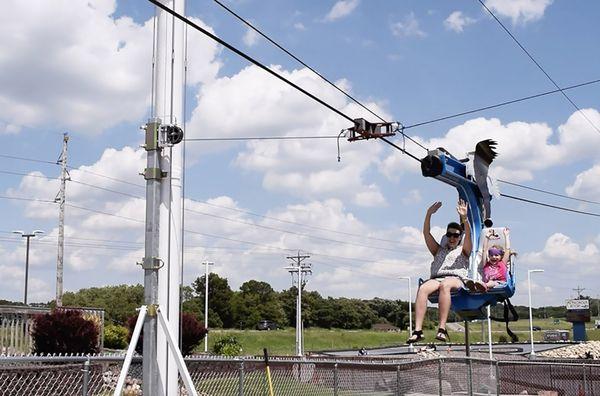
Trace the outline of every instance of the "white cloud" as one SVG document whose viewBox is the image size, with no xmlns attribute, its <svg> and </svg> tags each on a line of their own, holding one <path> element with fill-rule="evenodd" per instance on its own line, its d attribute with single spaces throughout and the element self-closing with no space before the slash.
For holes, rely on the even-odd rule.
<svg viewBox="0 0 600 396">
<path fill-rule="evenodd" d="M 23 1 L 10 0 L 3 3 L 5 12 L 0 15 L 0 46 L 5 49 L 0 57 L 0 130 L 14 133 L 24 127 L 51 126 L 69 129 L 75 132 L 93 134 L 123 122 L 139 121 L 144 115 L 149 105 L 151 86 L 152 20 L 137 25 L 130 17 L 114 17 L 116 0 L 61 0 L 50 2 L 42 0 Z M 214 78 L 220 65 L 214 61 L 217 51 L 217 45 L 201 39 L 199 34 L 190 33 L 190 44 L 196 49 L 190 52 L 190 63 L 196 66 L 189 69 L 188 82 L 193 83 Z"/>
<path fill-rule="evenodd" d="M 222 136 L 306 136 L 337 135 L 341 129 L 349 127 L 349 122 L 327 109 L 307 98 L 254 66 L 250 66 L 231 77 L 223 77 L 201 88 L 198 107 L 193 111 L 188 130 L 192 139 L 197 131 L 218 130 Z M 385 201 L 378 187 L 367 181 L 365 175 L 370 166 L 377 163 L 382 147 L 378 144 L 351 145 L 343 137 L 340 141 L 342 161 L 336 162 L 336 140 L 256 141 L 248 142 L 245 150 L 239 153 L 234 164 L 246 172 L 251 171 L 263 173 L 263 187 L 268 190 L 280 192 L 309 200 L 330 198 L 334 197 L 361 205 L 379 205 Z M 358 116 L 366 114 L 364 109 L 350 103 L 334 89 L 306 69 L 287 71 L 278 66 L 272 66 L 277 72 L 347 114 Z M 375 111 L 386 114 L 376 103 L 366 103 Z M 350 90 L 349 83 L 343 80 L 336 83 L 346 90 Z"/>
<path fill-rule="evenodd" d="M 453 11 L 447 18 L 444 22 L 444 26 L 448 29 L 458 33 L 462 32 L 466 26 L 470 25 L 476 22 L 476 20 L 465 15 L 460 11 Z"/>
<path fill-rule="evenodd" d="M 351 14 L 358 5 L 359 5 L 360 1 L 358 0 L 338 0 L 334 5 L 324 19 L 326 21 L 334 21 L 345 17 Z"/>
<path fill-rule="evenodd" d="M 246 46 L 251 47 L 257 44 L 260 37 L 258 33 L 254 30 L 250 28 L 249 27 L 243 37 L 243 41 Z"/>
<path fill-rule="evenodd" d="M 552 4 L 553 0 L 486 0 L 485 3 L 487 7 L 500 16 L 510 18 L 515 25 L 520 23 L 523 24 L 541 19 L 542 18 L 547 7 Z"/>
<path fill-rule="evenodd" d="M 600 163 L 591 168 L 578 174 L 572 184 L 565 189 L 568 195 L 573 197 L 591 200 L 597 199 L 600 195 Z"/>
<path fill-rule="evenodd" d="M 391 25 L 391 29 L 394 36 L 401 37 L 425 37 L 426 33 L 421 29 L 418 21 L 413 11 L 407 15 L 400 21 L 396 22 Z"/>
<path fill-rule="evenodd" d="M 596 148 L 600 143 L 600 134 L 576 111 L 555 132 L 545 123 L 529 123 L 517 121 L 503 125 L 499 119 L 476 118 L 450 129 L 443 137 L 426 140 L 415 137 L 417 141 L 430 148 L 443 147 L 459 158 L 464 158 L 467 152 L 473 151 L 477 141 L 490 138 L 497 141 L 499 155 L 495 161 L 491 171 L 495 177 L 516 181 L 531 180 L 535 172 L 547 169 L 557 165 L 597 158 Z M 417 163 L 399 152 L 394 152 L 380 163 L 380 171 L 389 178 L 395 180 L 404 172 L 418 172 L 419 168 Z M 585 109 L 586 116 L 596 125 L 600 125 L 600 113 L 593 109 Z"/>
<path fill-rule="evenodd" d="M 415 189 L 412 189 L 407 192 L 405 196 L 401 198 L 401 202 L 404 204 L 413 204 L 421 202 L 422 198 L 420 191 Z"/>
<path fill-rule="evenodd" d="M 583 246 L 574 241 L 568 236 L 561 233 L 554 233 L 547 239 L 543 250 L 524 254 L 520 261 L 528 265 L 536 265 L 543 269 L 547 269 L 554 278 L 564 276 L 579 278 L 585 277 L 585 275 L 594 273 L 596 267 L 598 255 L 600 252 L 599 247 L 592 243 L 589 243 Z"/>
<path fill-rule="evenodd" d="M 295 22 L 297 23 L 294 23 L 293 27 L 297 30 L 303 31 L 307 29 L 306 28 L 304 24 L 300 22 Z"/>
</svg>

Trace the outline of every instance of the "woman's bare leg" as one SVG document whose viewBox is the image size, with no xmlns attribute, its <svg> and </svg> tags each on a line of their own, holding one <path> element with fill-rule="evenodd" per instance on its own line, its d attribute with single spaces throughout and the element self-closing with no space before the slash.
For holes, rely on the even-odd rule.
<svg viewBox="0 0 600 396">
<path fill-rule="evenodd" d="M 438 299 L 439 311 L 439 328 L 445 329 L 447 320 L 449 313 L 451 305 L 451 292 L 452 290 L 461 288 L 463 286 L 463 282 L 459 278 L 455 277 L 450 277 L 452 278 L 447 278 L 442 281 L 439 287 L 439 295 Z"/>
<path fill-rule="evenodd" d="M 417 294 L 415 305 L 415 325 L 414 330 L 417 331 L 422 330 L 422 326 L 424 319 L 427 307 L 428 296 L 438 290 L 440 286 L 440 282 L 430 279 L 422 284 L 419 288 Z"/>
</svg>

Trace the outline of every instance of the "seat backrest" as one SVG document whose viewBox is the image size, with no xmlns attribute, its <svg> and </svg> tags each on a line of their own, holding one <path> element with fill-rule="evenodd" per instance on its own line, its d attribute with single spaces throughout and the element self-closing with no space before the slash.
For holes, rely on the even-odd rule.
<svg viewBox="0 0 600 396">
<path fill-rule="evenodd" d="M 492 235 L 488 242 L 488 248 L 494 245 L 500 246 L 504 251 L 506 248 L 506 241 L 504 235 L 504 231 L 505 227 L 493 227 L 491 228 L 484 228 L 481 233 L 480 243 L 477 252 L 477 260 L 478 264 L 477 271 L 474 277 L 477 281 L 482 279 L 482 272 L 484 263 L 484 245 L 488 235 Z M 511 254 L 506 264 L 508 272 L 514 275 L 513 266 L 513 254 Z"/>
</svg>

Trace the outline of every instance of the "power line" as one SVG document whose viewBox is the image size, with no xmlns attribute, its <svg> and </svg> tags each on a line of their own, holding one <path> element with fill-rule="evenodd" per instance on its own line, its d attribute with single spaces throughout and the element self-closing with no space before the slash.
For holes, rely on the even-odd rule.
<svg viewBox="0 0 600 396">
<path fill-rule="evenodd" d="M 547 207 L 565 211 L 581 214 L 593 216 L 598 217 L 600 217 L 600 214 L 593 213 L 589 212 L 572 209 L 558 206 L 544 203 L 523 198 L 513 196 L 501 193 L 500 195 L 504 197 L 521 201 L 533 204 Z"/>
<path fill-rule="evenodd" d="M 569 196 L 557 193 L 528 186 L 504 180 L 498 179 L 499 182 L 510 185 L 530 190 L 555 196 L 564 198 L 581 202 L 595 204 L 600 205 L 600 202 L 596 201 L 587 200 L 579 198 Z"/>
<path fill-rule="evenodd" d="M 20 197 L 8 196 L 0 195 L 0 199 L 15 200 L 27 201 L 45 203 L 49 203 L 53 204 L 56 202 L 53 200 L 48 200 L 36 198 Z"/>
<path fill-rule="evenodd" d="M 599 83 L 600 79 L 596 79 L 573 85 L 561 89 L 557 89 L 515 99 L 502 102 L 492 105 L 481 107 L 466 111 L 421 122 L 405 126 L 404 129 L 408 129 L 416 127 L 430 124 L 475 113 L 500 107 L 544 96 L 585 86 Z"/>
<path fill-rule="evenodd" d="M 324 241 L 337 243 L 345 245 L 363 247 L 371 249 L 407 253 L 407 251 L 402 250 L 362 244 L 349 241 L 344 241 L 312 235 L 268 226 L 263 225 L 230 218 L 213 214 L 202 212 L 187 208 L 186 210 L 193 213 L 215 218 L 246 225 L 293 235 Z"/>
<path fill-rule="evenodd" d="M 225 209 L 258 217 L 283 223 L 298 226 L 305 227 L 305 228 L 323 231 L 344 235 L 379 241 L 400 244 L 404 244 L 397 240 L 374 237 L 362 234 L 351 233 L 307 224 L 281 219 L 275 217 L 259 214 L 241 209 L 195 200 L 191 198 L 187 198 L 196 203 L 212 207 Z M 404 243 L 405 245 L 409 244 Z"/>
<path fill-rule="evenodd" d="M 47 164 L 58 165 L 56 161 L 41 160 L 39 159 L 30 158 L 15 156 L 3 154 L 0 154 L 0 157 L 4 158 L 20 160 L 25 161 L 41 163 Z"/>
<path fill-rule="evenodd" d="M 520 42 L 516 38 L 510 31 L 496 16 L 485 4 L 483 0 L 478 0 L 479 2 L 490 14 L 503 29 L 521 49 L 538 68 L 547 78 L 561 93 L 571 104 L 587 121 L 598 133 L 600 133 L 600 129 L 585 115 L 579 107 L 564 91 L 546 71 L 541 65 Z"/>
<path fill-rule="evenodd" d="M 124 180 L 113 177 L 95 172 L 88 170 L 79 168 L 72 166 L 68 166 L 69 170 L 74 170 L 89 174 L 108 179 L 114 181 L 133 186 L 143 188 L 145 188 L 145 186 L 140 184 L 138 184 Z"/>
<path fill-rule="evenodd" d="M 258 137 L 260 136 L 252 137 L 219 137 L 197 138 L 187 138 L 183 140 L 187 141 L 235 141 L 258 140 L 292 140 L 315 139 L 336 139 L 339 137 L 336 135 L 317 135 L 315 136 L 278 136 Z"/>
</svg>

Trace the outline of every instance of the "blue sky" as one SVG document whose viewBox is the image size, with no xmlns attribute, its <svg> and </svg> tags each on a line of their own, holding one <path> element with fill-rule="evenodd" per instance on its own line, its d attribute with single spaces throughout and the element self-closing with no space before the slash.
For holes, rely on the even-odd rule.
<svg viewBox="0 0 600 396">
<path fill-rule="evenodd" d="M 0 27 L 3 52 L 0 61 L 0 134 L 4 143 L 0 159 L 4 171 L 29 175 L 0 174 L 2 224 L 0 238 L 1 299 L 22 299 L 25 248 L 11 230 L 45 229 L 47 236 L 32 242 L 29 301 L 46 301 L 54 298 L 58 207 L 52 204 L 5 199 L 22 197 L 53 200 L 58 190 L 57 165 L 6 158 L 12 156 L 48 161 L 58 159 L 63 132 L 69 132 L 69 164 L 73 167 L 67 189 L 65 268 L 65 290 L 142 281 L 142 271 L 135 264 L 143 255 L 143 226 L 124 218 L 143 219 L 144 204 L 135 197 L 144 193 L 140 172 L 146 164 L 138 127 L 148 118 L 151 91 L 152 5 L 145 1 L 10 1 L 6 2 Z M 308 288 L 330 296 L 407 298 L 406 283 L 397 276 L 427 276 L 430 262 L 419 231 L 426 208 L 436 199 L 445 203 L 434 219 L 436 236 L 455 215 L 456 192 L 446 185 L 422 177 L 415 162 L 377 141 L 341 144 L 342 161 L 338 163 L 335 140 L 225 142 L 190 142 L 187 146 L 186 223 L 185 284 L 203 274 L 202 260 L 216 261 L 215 270 L 236 288 L 247 279 L 266 280 L 279 290 L 290 286 L 286 257 L 296 250 L 310 252 L 314 270 Z M 411 124 L 554 89 L 552 84 L 476 1 L 403 1 L 355 0 L 311 2 L 239 0 L 225 3 L 384 118 Z M 492 170 L 497 178 L 597 202 L 600 195 L 600 134 L 560 95 L 554 95 L 406 130 L 427 148 L 444 147 L 460 157 L 485 137 L 498 140 L 500 155 Z M 188 36 L 187 137 L 334 135 L 351 124 L 191 30 Z M 493 202 L 494 222 L 511 228 L 514 248 L 519 252 L 517 303 L 526 304 L 526 270 L 543 267 L 546 273 L 534 275 L 535 304 L 562 304 L 578 285 L 595 298 L 600 292 L 593 280 L 599 266 L 600 236 L 597 218 L 530 205 L 504 198 Z M 597 79 L 599 25 L 593 19 L 600 7 L 595 2 L 536 0 L 490 0 L 486 3 L 561 87 Z M 241 24 L 212 1 L 187 1 L 188 15 L 223 38 L 352 117 L 374 118 Z M 600 128 L 598 84 L 567 91 L 596 128 Z M 600 214 L 600 207 L 502 185 L 503 193 Z M 409 142 L 406 148 L 421 158 L 426 152 Z"/>
</svg>

